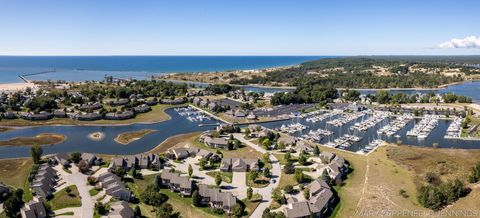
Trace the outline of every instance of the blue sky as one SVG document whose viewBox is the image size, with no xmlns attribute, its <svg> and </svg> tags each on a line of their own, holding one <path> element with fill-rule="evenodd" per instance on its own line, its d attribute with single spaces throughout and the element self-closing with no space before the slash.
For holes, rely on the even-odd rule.
<svg viewBox="0 0 480 218">
<path fill-rule="evenodd" d="M 96 1 L 84 0 L 73 1 L 65 0 L 52 1 L 46 0 L 38 1 L 0 0 L 0 55 L 375 55 L 426 54 L 480 54 L 479 38 L 480 34 L 480 1 L 476 0 L 397 1 L 383 0 L 333 0 L 329 1 L 313 0 L 228 0 L 117 1 L 107 0 Z M 463 38 L 474 36 L 466 43 L 472 46 L 464 46 Z M 459 41 L 449 42 L 456 37 Z"/>
</svg>

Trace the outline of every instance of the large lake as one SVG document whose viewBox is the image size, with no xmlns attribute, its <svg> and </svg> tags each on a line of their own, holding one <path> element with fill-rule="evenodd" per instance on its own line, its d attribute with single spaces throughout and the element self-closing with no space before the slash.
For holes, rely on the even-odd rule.
<svg viewBox="0 0 480 218">
<path fill-rule="evenodd" d="M 110 75 L 120 78 L 132 78 L 143 79 L 148 78 L 152 75 L 174 72 L 207 72 L 231 70 L 245 70 L 265 68 L 293 65 L 299 64 L 306 61 L 320 59 L 328 56 L 78 56 L 48 57 L 34 56 L 30 57 L 26 56 L 0 56 L 0 83 L 23 82 L 18 76 L 21 75 L 56 70 L 56 72 L 28 76 L 28 79 L 37 80 L 59 80 L 74 81 L 97 80 L 103 80 L 105 75 Z"/>
<path fill-rule="evenodd" d="M 199 126 L 197 122 L 190 122 L 185 117 L 181 116 L 172 109 L 167 109 L 166 113 L 171 116 L 171 119 L 163 122 L 151 124 L 136 124 L 120 126 L 47 126 L 23 128 L 5 132 L 0 134 L 0 140 L 5 140 L 17 137 L 23 137 L 34 136 L 41 133 L 56 133 L 66 135 L 67 139 L 60 144 L 43 146 L 45 154 L 65 152 L 86 152 L 108 154 L 117 154 L 124 155 L 135 154 L 149 151 L 161 143 L 169 137 L 180 134 L 213 129 L 213 125 L 205 126 Z M 398 133 L 401 137 L 398 139 L 394 137 L 381 137 L 375 132 L 382 126 L 389 122 L 384 122 L 379 124 L 365 132 L 360 132 L 356 134 L 363 137 L 363 139 L 349 148 L 353 152 L 363 147 L 373 140 L 379 138 L 394 143 L 400 140 L 405 144 L 417 146 L 422 146 L 431 147 L 434 143 L 438 143 L 438 147 L 445 148 L 455 148 L 476 149 L 480 148 L 480 141 L 471 141 L 444 139 L 443 137 L 448 126 L 451 121 L 445 120 L 440 120 L 439 124 L 429 136 L 424 140 L 418 140 L 417 138 L 407 137 L 406 132 L 411 129 L 418 120 L 412 121 Z M 330 138 L 322 139 L 321 144 L 345 134 L 350 134 L 355 133 L 348 129 L 355 122 L 352 122 L 342 127 L 327 127 L 325 121 L 319 122 L 314 124 L 308 123 L 303 119 L 293 119 L 291 120 L 274 122 L 262 124 L 264 127 L 275 128 L 285 124 L 300 122 L 311 127 L 304 132 L 305 133 L 311 129 L 326 128 L 332 130 L 335 134 Z M 118 134 L 123 132 L 140 130 L 143 129 L 152 129 L 159 130 L 146 136 L 127 145 L 123 145 L 118 143 L 113 140 Z M 29 146 L 0 146 L 0 158 L 28 157 L 30 148 Z M 106 136 L 100 141 L 95 141 L 88 138 L 88 135 L 94 132 L 103 132 Z M 219 122 L 215 120 L 210 120 L 202 123 L 213 124 Z M 303 134 L 299 132 L 296 136 Z"/>
<path fill-rule="evenodd" d="M 45 154 L 79 151 L 77 152 L 84 152 L 110 154 L 120 154 L 124 155 L 142 153 L 152 149 L 171 136 L 198 131 L 204 131 L 214 128 L 214 126 L 199 126 L 199 122 L 189 122 L 186 118 L 181 116 L 172 109 L 168 109 L 165 111 L 172 119 L 163 122 L 151 124 L 137 124 L 118 126 L 44 126 L 23 128 L 5 132 L 0 134 L 0 140 L 4 140 L 16 137 L 25 137 L 34 136 L 41 133 L 57 133 L 67 136 L 66 140 L 60 144 L 43 146 Z M 149 134 L 142 138 L 127 145 L 119 144 L 113 140 L 118 134 L 129 131 L 141 130 L 142 129 L 154 129 L 158 131 Z M 30 146 L 0 146 L 0 159 L 4 158 L 25 157 L 29 156 Z M 105 136 L 102 141 L 89 140 L 88 135 L 94 132 L 103 132 Z M 219 122 L 213 119 L 202 122 L 211 124 Z"/>
</svg>

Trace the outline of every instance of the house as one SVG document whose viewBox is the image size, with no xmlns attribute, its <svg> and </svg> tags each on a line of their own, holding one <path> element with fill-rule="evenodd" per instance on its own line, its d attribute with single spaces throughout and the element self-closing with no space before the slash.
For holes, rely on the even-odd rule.
<svg viewBox="0 0 480 218">
<path fill-rule="evenodd" d="M 67 116 L 66 112 L 63 110 L 57 110 L 55 111 L 54 111 L 53 115 L 55 116 L 53 117 L 60 118 L 66 118 Z"/>
<path fill-rule="evenodd" d="M 17 114 L 16 113 L 11 111 L 8 111 L 4 113 L 3 116 L 5 119 L 15 119 L 17 118 Z"/>
<path fill-rule="evenodd" d="M 158 102 L 155 100 L 148 100 L 144 103 L 147 104 L 149 106 L 153 106 L 157 104 Z"/>
<path fill-rule="evenodd" d="M 309 186 L 310 194 L 309 205 L 310 211 L 314 217 L 326 217 L 331 210 L 335 199 L 334 195 L 329 185 L 323 180 L 319 179 L 313 181 Z"/>
<path fill-rule="evenodd" d="M 309 153 L 314 151 L 313 147 L 312 147 L 308 144 L 303 141 L 298 141 L 300 142 L 297 142 L 295 147 L 293 148 L 297 153 L 301 153 L 304 152 Z"/>
<path fill-rule="evenodd" d="M 76 113 L 72 115 L 71 118 L 74 119 L 82 121 L 91 121 L 98 120 L 102 119 L 102 115 L 98 113 Z"/>
<path fill-rule="evenodd" d="M 277 141 L 278 145 L 279 144 L 283 143 L 285 146 L 291 146 L 295 145 L 296 141 L 295 137 L 287 135 L 282 135 Z"/>
<path fill-rule="evenodd" d="M 308 187 L 310 192 L 309 200 L 305 201 L 297 202 L 296 199 L 288 200 L 288 206 L 284 210 L 285 215 L 290 218 L 317 217 L 327 217 L 332 209 L 335 199 L 335 197 L 330 187 L 324 180 L 318 179 L 311 183 Z"/>
<path fill-rule="evenodd" d="M 25 120 L 36 121 L 44 120 L 48 120 L 52 118 L 53 118 L 53 114 L 43 111 L 42 111 L 38 113 L 27 112 L 29 113 L 25 112 L 20 113 L 20 117 Z"/>
<path fill-rule="evenodd" d="M 117 112 L 115 113 L 111 112 L 106 114 L 104 118 L 106 120 L 123 120 L 130 119 L 134 117 L 135 117 L 135 113 L 132 111 L 125 111 L 123 112 Z"/>
<path fill-rule="evenodd" d="M 83 161 L 84 160 L 89 166 L 97 165 L 97 161 L 98 157 L 93 154 L 89 153 L 81 153 L 81 157 Z"/>
<path fill-rule="evenodd" d="M 309 207 L 308 202 L 304 201 L 300 202 L 297 202 L 289 203 L 287 207 L 285 208 L 284 209 L 284 214 L 289 218 L 310 218 L 310 211 Z"/>
<path fill-rule="evenodd" d="M 29 202 L 24 204 L 24 206 L 20 209 L 20 213 L 22 218 L 46 218 L 47 216 L 48 215 L 42 200 L 39 199 L 35 197 L 30 201 Z"/>
<path fill-rule="evenodd" d="M 117 100 L 113 100 L 109 101 L 109 105 L 114 106 L 122 106 L 128 104 L 129 100 L 130 99 L 119 99 Z"/>
<path fill-rule="evenodd" d="M 70 155 L 67 153 L 60 153 L 56 154 L 53 158 L 57 164 L 61 164 L 62 166 L 66 167 L 70 166 Z"/>
<path fill-rule="evenodd" d="M 120 200 L 130 201 L 131 197 L 131 193 L 126 187 L 119 177 L 114 174 L 110 172 L 108 172 L 101 174 L 98 178 L 98 180 L 101 184 L 102 188 L 104 188 L 107 194 Z"/>
<path fill-rule="evenodd" d="M 247 172 L 253 170 L 257 171 L 259 170 L 258 159 L 252 159 L 232 158 L 223 158 L 221 162 L 220 169 L 221 171 L 226 172 Z"/>
<path fill-rule="evenodd" d="M 171 159 L 178 159 L 176 160 L 184 159 L 189 157 L 198 156 L 196 155 L 203 157 L 201 158 L 209 159 L 213 154 L 213 153 L 203 149 L 193 148 L 176 148 L 174 149 L 169 149 L 167 152 L 167 157 L 169 157 Z"/>
<path fill-rule="evenodd" d="M 227 139 L 222 137 L 218 138 L 214 138 L 209 136 L 203 136 L 201 140 L 201 142 L 205 143 L 208 146 L 214 148 L 220 148 L 224 149 L 227 148 L 228 144 L 228 140 Z"/>
<path fill-rule="evenodd" d="M 33 193 L 37 196 L 46 199 L 52 195 L 54 187 L 55 187 L 57 175 L 55 170 L 48 164 L 40 164 L 37 173 L 34 177 L 30 185 Z"/>
<path fill-rule="evenodd" d="M 190 196 L 192 193 L 192 182 L 188 177 L 184 176 L 180 176 L 180 174 L 175 172 L 163 171 L 160 176 L 162 185 L 167 187 L 173 192 L 178 192 L 183 196 Z"/>
<path fill-rule="evenodd" d="M 205 184 L 200 184 L 199 187 L 199 194 L 202 198 L 202 204 L 207 205 L 208 205 L 212 208 L 218 209 L 222 209 L 226 214 L 230 214 L 237 203 L 237 200 L 235 196 L 230 192 L 222 192 L 218 189 L 208 188 L 209 187 Z"/>
<path fill-rule="evenodd" d="M 146 104 L 142 104 L 142 105 L 137 106 L 133 108 L 134 112 L 137 113 L 144 113 L 148 112 L 152 110 L 151 107 Z"/>
<path fill-rule="evenodd" d="M 112 158 L 109 168 L 110 170 L 114 170 L 118 167 L 122 168 L 127 171 L 131 169 L 131 168 L 150 169 L 157 169 L 161 168 L 161 161 L 157 155 L 153 154 L 142 154 L 140 155 L 135 155 L 123 157 L 116 158 Z"/>
<path fill-rule="evenodd" d="M 346 163 L 343 157 L 336 155 L 331 161 L 328 165 L 326 169 L 332 179 L 337 180 L 341 180 L 346 172 L 348 171 L 348 168 Z"/>
<path fill-rule="evenodd" d="M 93 102 L 95 103 L 90 103 L 84 104 L 79 107 L 79 110 L 84 111 L 89 111 L 101 109 L 103 107 L 101 103 L 97 102 Z"/>
<path fill-rule="evenodd" d="M 107 216 L 109 218 L 134 218 L 135 216 L 134 212 L 130 207 L 126 201 L 119 201 L 112 203 L 110 206 L 110 210 Z"/>
<path fill-rule="evenodd" d="M 169 104 L 174 105 L 181 104 L 185 103 L 185 99 L 183 98 L 178 98 L 176 99 L 172 99 L 174 100 L 168 99 L 162 99 L 160 102 L 163 104 Z"/>
</svg>

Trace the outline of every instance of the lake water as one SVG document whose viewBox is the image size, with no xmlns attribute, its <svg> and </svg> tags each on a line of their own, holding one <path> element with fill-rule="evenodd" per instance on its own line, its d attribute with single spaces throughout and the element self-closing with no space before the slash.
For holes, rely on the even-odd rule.
<svg viewBox="0 0 480 218">
<path fill-rule="evenodd" d="M 338 117 L 338 115 L 328 119 L 324 120 L 320 122 L 314 123 L 307 122 L 305 118 L 299 118 L 290 120 L 267 123 L 261 124 L 262 126 L 273 129 L 277 128 L 284 124 L 286 125 L 294 123 L 300 123 L 308 127 L 307 129 L 293 134 L 295 136 L 300 136 L 303 134 L 307 134 L 310 130 L 325 129 L 332 131 L 334 134 L 331 136 L 323 138 L 319 143 L 326 143 L 347 134 L 354 135 L 362 137 L 362 140 L 353 144 L 347 150 L 354 151 L 362 149 L 372 141 L 376 139 L 380 139 L 392 143 L 397 143 L 398 139 L 404 144 L 408 145 L 430 147 L 437 143 L 439 148 L 452 148 L 475 149 L 480 149 L 480 141 L 471 141 L 455 139 L 445 139 L 444 136 L 449 125 L 453 121 L 449 120 L 440 120 L 437 126 L 430 134 L 427 138 L 422 140 L 415 137 L 411 137 L 406 135 L 407 132 L 414 127 L 415 123 L 421 121 L 418 119 L 412 120 L 402 129 L 393 135 L 399 134 L 400 138 L 392 136 L 381 135 L 377 134 L 377 130 L 386 125 L 393 119 L 389 118 L 366 131 L 358 131 L 350 130 L 350 128 L 354 123 L 363 120 L 359 118 L 340 127 L 331 126 L 326 123 L 327 121 Z M 366 120 L 370 115 L 367 115 L 362 119 Z"/>
<path fill-rule="evenodd" d="M 47 126 L 23 128 L 5 132 L 0 134 L 0 140 L 5 140 L 17 137 L 30 137 L 42 133 L 56 133 L 65 135 L 68 138 L 60 144 L 43 146 L 45 154 L 59 153 L 64 152 L 83 152 L 126 155 L 142 153 L 151 150 L 169 137 L 181 134 L 199 131 L 206 131 L 214 128 L 214 126 L 199 126 L 197 122 L 190 122 L 185 117 L 181 116 L 172 109 L 167 109 L 166 113 L 171 116 L 171 119 L 163 122 L 151 124 L 136 124 L 121 126 Z M 403 144 L 418 146 L 432 147 L 434 143 L 438 143 L 438 147 L 443 148 L 453 148 L 476 149 L 480 148 L 480 141 L 472 141 L 445 139 L 443 137 L 451 121 L 445 120 L 440 120 L 439 124 L 425 140 L 419 140 L 416 138 L 406 136 L 406 132 L 411 129 L 418 120 L 412 121 L 404 128 L 397 133 L 401 136 L 400 138 L 380 136 L 375 132 L 380 128 L 388 123 L 388 121 L 379 124 L 365 132 L 356 132 L 349 130 L 349 127 L 355 123 L 355 121 L 349 123 L 341 127 L 331 127 L 326 125 L 326 120 L 314 124 L 306 122 L 303 118 L 267 123 L 261 125 L 270 128 L 274 128 L 279 127 L 283 124 L 287 124 L 299 122 L 310 127 L 304 133 L 320 128 L 332 130 L 335 134 L 330 138 L 322 139 L 321 143 L 325 143 L 346 134 L 354 134 L 363 137 L 361 141 L 349 147 L 349 150 L 354 151 L 364 147 L 371 141 L 378 138 L 393 143 L 400 139 Z M 142 138 L 127 145 L 121 145 L 113 140 L 118 134 L 129 131 L 136 131 L 142 129 L 154 129 L 158 131 L 149 134 Z M 0 146 L 0 159 L 20 157 L 29 157 L 30 146 Z M 89 140 L 88 135 L 94 132 L 102 132 L 106 135 L 101 141 Z M 213 124 L 219 122 L 213 119 L 202 122 L 208 124 Z M 298 136 L 303 133 L 298 132 L 294 135 Z M 361 121 L 360 117 L 357 121 Z"/>
<path fill-rule="evenodd" d="M 34 56 L 30 57 L 10 56 L 0 56 L 0 83 L 22 82 L 19 75 L 56 70 L 55 72 L 30 76 L 27 79 L 38 80 L 59 80 L 74 81 L 97 80 L 103 80 L 105 75 L 111 75 L 120 78 L 131 78 L 144 79 L 157 74 L 176 72 L 207 72 L 231 70 L 244 70 L 275 67 L 293 65 L 299 64 L 306 61 L 319 59 L 327 56 L 77 56 L 49 57 Z"/>
<path fill-rule="evenodd" d="M 199 122 L 189 122 L 186 118 L 181 116 L 172 109 L 167 109 L 166 113 L 171 116 L 171 119 L 163 122 L 151 124 L 138 124 L 119 126 L 47 126 L 24 128 L 0 133 L 0 140 L 5 140 L 17 137 L 30 137 L 42 133 L 57 133 L 67 136 L 66 140 L 60 144 L 43 146 L 44 152 L 46 154 L 77 151 L 84 152 L 110 154 L 119 154 L 124 155 L 142 153 L 152 149 L 171 136 L 198 131 L 206 131 L 214 128 L 214 126 L 198 126 Z M 158 131 L 149 134 L 142 138 L 127 145 L 119 144 L 113 140 L 118 134 L 129 131 L 136 131 L 143 129 L 154 129 Z M 29 157 L 30 146 L 0 146 L 0 158 Z M 103 132 L 105 136 L 102 141 L 89 140 L 88 135 L 94 132 Z M 213 119 L 202 122 L 211 124 L 219 122 Z"/>
</svg>

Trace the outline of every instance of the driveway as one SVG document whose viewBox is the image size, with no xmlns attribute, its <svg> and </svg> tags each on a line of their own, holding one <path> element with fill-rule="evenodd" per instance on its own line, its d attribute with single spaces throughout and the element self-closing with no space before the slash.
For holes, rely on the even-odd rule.
<svg viewBox="0 0 480 218">
<path fill-rule="evenodd" d="M 274 189 L 278 187 L 279 181 L 281 177 L 281 167 L 276 157 L 270 154 L 270 162 L 272 166 L 272 172 L 271 170 L 272 177 L 275 181 L 275 183 L 270 183 L 267 187 L 263 188 L 253 188 L 254 193 L 258 193 L 262 195 L 263 199 L 262 201 L 255 210 L 250 217 L 262 217 L 263 212 L 270 204 L 272 200 L 272 193 Z M 252 142 L 245 139 L 242 133 L 234 133 L 233 135 L 236 139 L 245 144 L 253 148 L 262 153 L 266 153 L 267 151 L 261 147 Z"/>
<path fill-rule="evenodd" d="M 65 181 L 65 185 L 62 185 L 62 187 L 66 186 L 75 185 L 78 189 L 82 204 L 80 208 L 68 208 L 75 213 L 75 217 L 89 218 L 93 218 L 94 208 L 94 201 L 90 195 L 89 190 L 93 187 L 87 186 L 87 175 L 80 173 L 77 167 L 73 165 L 70 169 L 72 173 L 71 174 L 64 172 L 61 166 L 56 165 L 55 168 L 60 175 L 60 178 Z M 55 212 L 58 214 L 58 211 Z"/>
<path fill-rule="evenodd" d="M 235 189 L 231 191 L 240 199 L 242 199 L 246 198 L 246 192 L 248 188 L 246 185 L 246 172 L 233 172 L 232 181 L 231 185 L 236 188 Z"/>
</svg>

